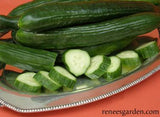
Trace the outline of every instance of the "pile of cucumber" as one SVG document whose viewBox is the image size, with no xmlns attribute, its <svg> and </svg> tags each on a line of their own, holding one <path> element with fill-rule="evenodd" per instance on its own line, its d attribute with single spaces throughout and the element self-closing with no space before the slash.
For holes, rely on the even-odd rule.
<svg viewBox="0 0 160 117">
<path fill-rule="evenodd" d="M 160 4 L 159 0 L 153 0 L 152 2 L 149 0 L 113 0 L 115 1 L 103 0 L 98 1 L 96 0 L 34 0 L 34 1 L 20 5 L 9 13 L 8 16 L 0 16 L 0 37 L 9 31 L 12 31 L 12 39 L 8 40 L 0 40 L 0 60 L 2 68 L 6 64 L 12 65 L 26 71 L 18 75 L 14 83 L 15 89 L 27 92 L 43 92 L 42 88 L 51 91 L 55 91 L 65 87 L 72 90 L 76 84 L 78 78 L 83 75 L 92 80 L 101 78 L 105 78 L 107 82 L 118 78 L 122 75 L 130 72 L 141 66 L 143 61 L 159 54 L 159 48 L 156 41 L 151 41 L 131 50 L 123 50 L 138 36 L 147 33 L 159 27 L 160 25 L 160 8 L 156 5 Z"/>
</svg>

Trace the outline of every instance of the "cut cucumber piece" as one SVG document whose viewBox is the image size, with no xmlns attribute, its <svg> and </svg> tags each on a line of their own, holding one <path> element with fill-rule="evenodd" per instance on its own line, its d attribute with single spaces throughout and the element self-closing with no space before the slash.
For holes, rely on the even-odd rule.
<svg viewBox="0 0 160 117">
<path fill-rule="evenodd" d="M 156 41 L 152 41 L 150 42 L 149 42 L 145 44 L 142 45 L 135 50 L 140 56 L 144 59 L 150 58 L 158 54 L 159 53 L 159 49 L 157 44 Z"/>
<path fill-rule="evenodd" d="M 91 63 L 85 74 L 86 76 L 92 79 L 95 79 L 100 78 L 104 73 L 105 75 L 105 73 L 107 69 L 110 64 L 110 59 L 105 56 L 101 55 L 98 55 L 92 58 L 91 59 Z"/>
<path fill-rule="evenodd" d="M 122 63 L 122 73 L 130 72 L 132 70 L 140 66 L 141 65 L 141 61 L 139 56 L 136 52 L 131 50 L 127 50 L 127 51 L 120 52 L 120 53 L 116 55 L 121 59 Z"/>
<path fill-rule="evenodd" d="M 19 75 L 18 76 L 15 81 L 14 84 L 15 87 L 20 90 L 26 92 L 40 92 L 41 90 L 41 84 L 40 84 L 33 78 L 36 73 L 32 72 L 27 72 Z"/>
<path fill-rule="evenodd" d="M 90 64 L 90 58 L 89 54 L 85 51 L 78 49 L 71 49 L 64 53 L 63 57 L 63 61 L 65 64 L 67 68 L 70 72 L 76 76 L 79 76 L 85 73 Z"/>
<path fill-rule="evenodd" d="M 53 80 L 49 77 L 49 72 L 43 71 L 39 71 L 34 77 L 35 80 L 37 81 L 43 86 L 47 89 L 51 91 L 54 91 L 60 88 L 61 86 L 61 85 Z"/>
<path fill-rule="evenodd" d="M 76 82 L 76 78 L 65 69 L 64 68 L 59 66 L 56 66 L 52 68 L 49 74 L 50 77 L 56 82 L 62 85 L 63 86 L 70 88 L 73 88 Z"/>
<path fill-rule="evenodd" d="M 118 57 L 114 56 L 112 56 L 110 57 L 111 63 L 108 68 L 105 74 L 103 75 L 105 79 L 106 77 L 107 81 L 113 80 L 115 78 L 119 77 L 122 73 L 122 66 L 121 61 Z"/>
</svg>

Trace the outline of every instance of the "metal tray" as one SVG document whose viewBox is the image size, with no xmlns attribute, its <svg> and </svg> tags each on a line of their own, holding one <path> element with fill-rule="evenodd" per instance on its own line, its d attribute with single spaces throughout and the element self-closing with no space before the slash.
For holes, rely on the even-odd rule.
<svg viewBox="0 0 160 117">
<path fill-rule="evenodd" d="M 153 74 L 159 70 L 160 70 L 160 53 L 159 55 L 152 57 L 152 58 L 145 61 L 140 68 L 138 68 L 132 72 L 129 73 L 124 75 L 119 78 L 114 80 L 115 81 L 106 82 L 102 77 L 98 80 L 90 80 L 84 77 L 78 78 L 77 84 L 72 92 L 58 92 L 42 94 L 25 94 L 22 92 L 16 91 L 12 83 L 17 75 L 19 74 L 14 72 L 9 71 L 5 71 L 7 75 L 1 78 L 0 83 L 0 106 L 4 106 L 9 108 L 15 111 L 20 112 L 28 113 L 31 112 L 42 112 L 61 109 L 77 106 L 93 102 L 111 96 L 127 89 L 137 84 L 146 79 Z"/>
</svg>

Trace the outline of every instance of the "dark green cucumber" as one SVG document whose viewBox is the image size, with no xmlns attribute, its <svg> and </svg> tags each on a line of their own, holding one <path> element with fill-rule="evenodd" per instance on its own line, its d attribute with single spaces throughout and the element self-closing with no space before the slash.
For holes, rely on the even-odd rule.
<svg viewBox="0 0 160 117">
<path fill-rule="evenodd" d="M 61 85 L 53 80 L 49 77 L 49 72 L 43 71 L 39 71 L 34 77 L 34 79 L 47 89 L 50 91 L 54 91 L 60 88 L 61 86 Z"/>
<path fill-rule="evenodd" d="M 65 69 L 59 66 L 56 66 L 52 68 L 49 74 L 49 75 L 52 79 L 60 84 L 65 87 L 72 88 L 75 86 L 76 82 L 76 78 Z"/>
<path fill-rule="evenodd" d="M 19 90 L 26 92 L 32 92 L 36 93 L 41 91 L 41 86 L 43 85 L 40 84 L 33 78 L 35 74 L 34 72 L 28 72 L 18 75 L 14 83 L 14 86 Z"/>
<path fill-rule="evenodd" d="M 158 5 L 160 4 L 160 0 L 120 0 L 123 1 L 141 1 L 153 3 L 153 4 Z"/>
<path fill-rule="evenodd" d="M 144 59 L 150 58 L 158 54 L 159 52 L 160 51 L 156 41 L 152 41 L 147 43 L 146 43 L 142 45 L 135 49 L 136 52 Z"/>
<path fill-rule="evenodd" d="M 111 60 L 110 62 L 110 59 L 103 55 L 98 55 L 96 56 L 91 58 L 91 63 L 89 67 L 85 73 L 86 76 L 92 79 L 97 79 L 101 77 L 103 75 L 104 75 L 107 69 L 110 64 Z"/>
<path fill-rule="evenodd" d="M 98 54 L 103 55 L 108 55 L 114 52 L 120 51 L 121 50 L 129 45 L 135 38 L 129 38 L 131 37 L 117 41 L 115 41 L 107 43 L 101 44 L 99 45 L 86 47 L 80 48 L 79 49 L 89 52 L 87 53 L 92 57 L 98 55 Z M 66 49 L 62 49 L 64 50 L 48 50 L 50 51 L 58 53 L 58 57 L 56 62 L 63 62 L 60 60 L 62 60 L 61 58 L 63 54 L 68 50 Z"/>
<path fill-rule="evenodd" d="M 16 41 L 24 45 L 31 47 L 46 49 L 60 49 L 69 48 L 80 47 L 91 46 L 105 43 L 110 42 L 116 41 L 127 38 L 128 37 L 135 37 L 142 34 L 149 32 L 160 26 L 160 14 L 156 13 L 138 13 L 140 14 L 136 14 L 125 17 L 98 23 L 72 27 L 60 29 L 43 34 L 44 33 L 39 33 L 27 32 L 22 30 L 18 30 L 16 34 Z"/>
<path fill-rule="evenodd" d="M 116 78 L 120 76 L 121 76 L 122 72 L 122 65 L 121 61 L 118 57 L 114 56 L 112 56 L 110 57 L 111 63 L 106 71 L 107 72 L 103 75 L 104 79 L 105 77 L 107 81 L 111 81 Z"/>
<path fill-rule="evenodd" d="M 0 61 L 4 63 L 12 65 L 25 70 L 34 71 L 44 70 L 49 71 L 53 66 L 56 59 L 57 54 L 53 52 L 50 52 L 43 50 L 34 49 L 17 45 L 10 43 L 0 41 Z"/>
<path fill-rule="evenodd" d="M 76 1 L 74 2 L 83 1 L 92 1 L 90 0 L 33 0 L 35 1 L 28 2 L 21 5 L 12 10 L 9 14 L 9 16 L 15 16 L 13 17 L 18 16 L 20 16 L 21 15 L 28 10 L 29 10 L 40 5 L 45 4 L 57 2 L 72 2 Z M 156 5 L 159 5 L 160 3 L 160 1 L 158 0 L 118 0 L 121 1 L 139 1 L 150 2 Z"/>
<path fill-rule="evenodd" d="M 11 43 L 13 43 L 13 40 L 11 39 L 0 39 L 0 41 Z M 2 62 L 0 62 L 0 69 L 4 69 L 5 68 L 6 64 Z"/>
<path fill-rule="evenodd" d="M 13 17 L 18 16 L 20 16 L 25 12 L 28 10 L 29 10 L 40 5 L 45 4 L 59 2 L 67 2 L 82 1 L 89 1 L 87 0 L 33 0 L 35 1 L 28 2 L 21 5 L 12 10 L 8 15 L 11 16 L 15 16 Z"/>
<path fill-rule="evenodd" d="M 55 28 L 62 27 L 77 25 L 89 23 L 104 21 L 105 20 L 128 15 L 137 13 L 142 12 L 148 12 L 155 11 L 155 6 L 147 2 L 143 2 L 115 1 L 85 1 L 83 2 L 76 2 L 58 3 L 44 4 L 30 10 L 29 10 L 22 15 L 19 20 L 18 25 L 20 28 L 26 31 L 41 31 Z"/>
<path fill-rule="evenodd" d="M 18 25 L 18 19 L 20 18 L 15 17 L 11 17 L 0 15 L 0 37 L 1 37 L 5 34 L 11 30 L 16 29 L 18 28 L 17 23 Z"/>
<path fill-rule="evenodd" d="M 135 51 L 131 50 L 126 50 L 124 51 L 123 51 L 117 54 L 117 58 L 118 56 L 121 60 L 122 64 L 122 73 L 126 73 L 131 71 L 141 66 L 141 61 L 139 56 Z"/>
<path fill-rule="evenodd" d="M 17 26 L 18 20 L 20 18 L 15 17 L 13 17 L 15 18 L 11 17 L 0 15 L 0 30 L 7 31 L 7 30 L 12 29 L 16 29 L 19 27 Z M 1 32 L 2 32 L 3 31 L 1 31 Z"/>
</svg>

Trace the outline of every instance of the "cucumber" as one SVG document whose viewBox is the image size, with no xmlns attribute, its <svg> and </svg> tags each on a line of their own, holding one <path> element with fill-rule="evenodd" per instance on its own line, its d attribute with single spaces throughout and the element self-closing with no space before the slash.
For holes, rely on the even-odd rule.
<svg viewBox="0 0 160 117">
<path fill-rule="evenodd" d="M 159 53 L 159 49 L 156 41 L 152 41 L 150 42 L 149 42 L 140 46 L 141 47 L 136 48 L 136 50 L 135 51 L 144 59 L 150 58 L 158 54 Z"/>
<path fill-rule="evenodd" d="M 17 29 L 18 28 L 17 23 L 18 25 L 18 19 L 20 18 L 14 17 L 10 17 L 2 15 L 0 15 L 0 30 L 3 30 L 0 32 L 7 32 L 7 30 L 13 29 Z"/>
<path fill-rule="evenodd" d="M 120 76 L 121 76 L 122 72 L 122 65 L 121 61 L 118 57 L 114 56 L 112 56 L 110 57 L 111 63 L 106 71 L 107 72 L 103 75 L 104 79 L 105 77 L 107 81 L 111 81 L 116 78 Z"/>
<path fill-rule="evenodd" d="M 34 79 L 47 89 L 51 91 L 54 91 L 60 88 L 61 86 L 61 85 L 53 80 L 49 77 L 49 72 L 43 71 L 39 71 L 34 77 Z"/>
<path fill-rule="evenodd" d="M 43 70 L 50 71 L 50 70 L 53 66 L 55 62 L 57 54 L 56 53 L 43 50 L 34 49 L 17 45 L 10 43 L 0 41 L 0 60 L 1 62 L 15 66 L 24 70 L 33 71 L 38 71 Z"/>
<path fill-rule="evenodd" d="M 65 87 L 72 88 L 75 86 L 76 82 L 76 78 L 65 69 L 64 68 L 59 66 L 56 66 L 52 68 L 49 74 L 50 77 L 55 81 Z"/>
<path fill-rule="evenodd" d="M 117 53 L 117 57 L 119 57 L 121 59 L 122 63 L 122 73 L 126 73 L 129 72 L 134 69 L 140 66 L 141 65 L 141 61 L 139 56 L 135 51 L 131 50 L 125 50 L 127 51 L 123 51 L 118 54 Z"/>
<path fill-rule="evenodd" d="M 91 46 L 105 43 L 110 42 L 117 41 L 122 39 L 126 39 L 128 37 L 135 37 L 139 35 L 144 34 L 153 30 L 159 26 L 160 24 L 160 14 L 154 13 L 138 13 L 140 14 L 136 14 L 125 17 L 107 21 L 91 24 L 80 26 L 71 27 L 60 29 L 55 30 L 57 31 L 53 31 L 46 33 L 38 33 L 28 32 L 21 30 L 21 29 L 17 31 L 16 36 L 16 41 L 26 46 L 45 49 L 61 49 L 79 47 Z"/>
<path fill-rule="evenodd" d="M 86 71 L 90 64 L 90 58 L 89 54 L 85 51 L 78 49 L 72 49 L 67 51 L 66 51 L 63 56 L 62 58 L 64 63 L 69 71 L 76 76 L 78 76 L 83 75 Z"/>
<path fill-rule="evenodd" d="M 7 15 L 15 17 L 16 16 L 20 16 L 28 10 L 29 10 L 35 7 L 45 4 L 53 3 L 60 2 L 67 2 L 82 1 L 88 1 L 86 0 L 33 0 L 35 1 L 28 2 L 21 5 L 12 10 L 12 11 Z"/>
<path fill-rule="evenodd" d="M 153 3 L 153 4 L 158 5 L 160 4 L 160 0 L 120 0 L 123 1 L 141 1 Z"/>
<path fill-rule="evenodd" d="M 15 87 L 19 90 L 26 92 L 36 92 L 34 93 L 42 91 L 41 90 L 41 85 L 32 77 L 36 74 L 33 72 L 27 72 L 19 75 L 18 76 L 15 81 L 14 84 Z"/>
<path fill-rule="evenodd" d="M 96 56 L 91 58 L 91 63 L 89 67 L 85 73 L 86 76 L 92 79 L 96 79 L 100 78 L 104 73 L 105 75 L 105 73 L 107 69 L 110 64 L 110 59 L 103 55 L 98 55 Z"/>
<path fill-rule="evenodd" d="M 9 16 L 15 16 L 13 17 L 18 16 L 20 16 L 21 15 L 28 10 L 29 10 L 40 5 L 51 3 L 60 2 L 72 2 L 76 1 L 74 2 L 81 1 L 92 1 L 90 0 L 33 0 L 35 1 L 28 2 L 21 5 L 12 10 L 9 14 Z M 150 2 L 156 5 L 159 5 L 160 3 L 160 1 L 158 0 L 118 0 L 121 1 L 139 1 Z"/>
<path fill-rule="evenodd" d="M 1 39 L 0 41 L 11 43 L 13 43 L 13 40 L 11 39 Z M 0 69 L 4 69 L 6 65 L 5 63 L 1 62 L 0 63 Z"/>
<path fill-rule="evenodd" d="M 107 19 L 111 19 L 117 17 L 124 16 L 141 12 L 149 12 L 157 10 L 154 5 L 153 5 L 147 2 L 142 2 L 116 1 L 86 1 L 82 2 L 76 2 L 56 3 L 44 4 L 37 7 L 31 9 L 24 13 L 20 18 L 18 22 L 18 26 L 22 29 L 26 31 L 29 31 L 38 32 L 50 29 L 62 27 L 77 25 L 89 23 L 98 22 L 103 21 Z"/>
<path fill-rule="evenodd" d="M 117 41 L 110 42 L 98 45 L 85 47 L 79 48 L 80 49 L 88 52 L 88 54 L 92 57 L 98 55 L 108 55 L 114 52 L 119 51 L 126 47 L 133 42 L 134 39 L 135 41 L 135 36 L 134 38 L 132 37 L 128 37 L 128 38 Z M 59 58 L 68 50 L 66 49 L 57 50 L 53 49 L 54 50 L 48 50 L 50 51 L 58 53 L 59 57 Z"/>
</svg>

